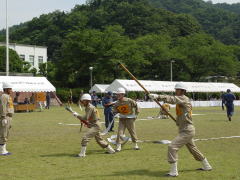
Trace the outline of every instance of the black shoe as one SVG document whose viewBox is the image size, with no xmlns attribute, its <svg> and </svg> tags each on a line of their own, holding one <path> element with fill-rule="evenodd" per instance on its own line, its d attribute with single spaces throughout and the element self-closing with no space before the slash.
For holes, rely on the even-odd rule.
<svg viewBox="0 0 240 180">
<path fill-rule="evenodd" d="M 228 117 L 229 121 L 231 121 L 231 117 Z"/>
<path fill-rule="evenodd" d="M 204 171 L 211 171 L 213 169 L 207 169 L 199 168 L 195 170 Z"/>
<path fill-rule="evenodd" d="M 111 129 L 109 132 L 115 132 L 115 131 Z"/>
</svg>

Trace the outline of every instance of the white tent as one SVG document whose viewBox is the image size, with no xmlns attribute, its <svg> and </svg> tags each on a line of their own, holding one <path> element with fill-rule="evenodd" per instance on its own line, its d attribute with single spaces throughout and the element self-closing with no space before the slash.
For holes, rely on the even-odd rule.
<svg viewBox="0 0 240 180">
<path fill-rule="evenodd" d="M 14 76 L 0 76 L 0 92 L 3 91 L 2 87 L 2 83 L 5 82 L 7 82 L 13 85 L 13 91 L 16 92 L 55 92 L 56 90 L 56 88 L 44 77 L 32 77 Z"/>
<path fill-rule="evenodd" d="M 184 83 L 187 88 L 188 92 L 224 92 L 228 89 L 229 89 L 233 92 L 240 92 L 240 88 L 234 84 L 232 83 L 215 83 L 209 82 L 211 83 L 205 82 L 181 82 Z M 174 90 L 175 84 L 178 82 L 164 81 L 156 81 L 144 80 L 140 80 L 144 87 L 151 92 L 172 92 L 176 90 Z M 115 92 L 120 87 L 124 88 L 125 90 L 129 92 L 133 91 L 140 92 L 144 90 L 133 80 L 121 80 L 117 79 L 113 81 L 113 83 L 105 90 Z"/>
<path fill-rule="evenodd" d="M 106 90 L 109 86 L 109 84 L 95 84 L 89 91 L 91 94 L 94 90 L 96 93 L 102 93 L 106 92 Z"/>
</svg>

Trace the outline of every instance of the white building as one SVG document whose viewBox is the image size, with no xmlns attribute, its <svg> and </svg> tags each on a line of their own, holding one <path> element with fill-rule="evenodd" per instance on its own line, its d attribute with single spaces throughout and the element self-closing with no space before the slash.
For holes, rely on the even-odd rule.
<svg viewBox="0 0 240 180">
<path fill-rule="evenodd" d="M 30 45 L 16 44 L 10 43 L 9 46 L 9 48 L 15 50 L 18 54 L 21 59 L 27 62 L 29 62 L 32 66 L 38 70 L 39 70 L 39 65 L 42 63 L 46 63 L 47 61 L 47 47 L 41 46 Z M 4 46 L 7 44 L 0 42 L 0 46 Z"/>
</svg>

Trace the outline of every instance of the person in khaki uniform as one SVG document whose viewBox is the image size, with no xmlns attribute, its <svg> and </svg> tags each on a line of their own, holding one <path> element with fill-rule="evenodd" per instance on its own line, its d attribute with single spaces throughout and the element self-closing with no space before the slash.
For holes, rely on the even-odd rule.
<svg viewBox="0 0 240 180">
<path fill-rule="evenodd" d="M 117 96 L 118 100 L 114 105 L 114 110 L 112 111 L 116 114 L 117 113 L 119 113 L 119 124 L 117 137 L 116 142 L 117 145 L 116 150 L 117 152 L 121 151 L 122 138 L 126 128 L 128 129 L 130 136 L 131 134 L 132 141 L 134 144 L 134 148 L 135 150 L 139 150 L 140 148 L 138 147 L 137 140 L 137 136 L 135 128 L 135 121 L 137 116 L 139 112 L 139 110 L 136 102 L 129 98 L 124 97 L 125 93 L 125 89 L 123 88 L 119 88 L 117 92 Z"/>
<path fill-rule="evenodd" d="M 111 154 L 115 153 L 114 149 L 101 137 L 100 132 L 101 125 L 99 121 L 100 120 L 98 112 L 96 108 L 90 103 L 91 101 L 91 96 L 88 94 L 83 94 L 81 98 L 81 101 L 83 105 L 85 108 L 85 113 L 87 113 L 83 116 L 82 116 L 75 112 L 72 114 L 75 116 L 79 119 L 84 121 L 87 122 L 89 130 L 85 133 L 82 139 L 81 146 L 82 144 L 81 152 L 77 155 L 80 157 L 85 157 L 86 155 L 86 148 L 89 141 L 94 137 L 96 141 L 102 148 L 106 148 L 109 154 Z"/>
<path fill-rule="evenodd" d="M 195 130 L 192 120 L 192 106 L 190 101 L 188 97 L 184 95 L 186 91 L 186 88 L 183 83 L 177 83 L 175 87 L 176 93 L 176 95 L 174 96 L 163 95 L 151 94 L 148 96 L 152 99 L 157 99 L 157 100 L 172 104 L 176 104 L 176 113 L 177 117 L 176 119 L 176 123 L 179 129 L 179 134 L 171 143 L 168 148 L 168 161 L 171 165 L 171 169 L 169 173 L 166 175 L 171 176 L 178 176 L 177 163 L 178 158 L 177 153 L 179 149 L 185 145 L 186 145 L 189 151 L 197 161 L 201 161 L 203 166 L 204 167 L 199 169 L 207 171 L 212 169 L 212 168 L 205 157 L 198 149 L 194 142 Z"/>
<path fill-rule="evenodd" d="M 6 144 L 8 140 L 9 136 L 9 131 L 11 127 L 12 115 L 13 117 L 14 112 L 14 108 L 12 99 L 10 95 L 11 95 L 12 91 L 12 85 L 4 82 L 3 85 L 3 90 L 4 92 L 0 98 L 0 113 L 1 117 L 0 122 L 0 155 L 8 155 L 12 154 L 8 152 L 6 148 Z"/>
<path fill-rule="evenodd" d="M 159 117 L 162 119 L 168 119 L 169 118 L 168 114 L 164 111 L 163 111 L 161 107 L 159 114 L 158 118 Z M 167 112 L 171 111 L 170 110 L 170 105 L 166 103 L 165 102 L 162 106 L 164 107 Z"/>
</svg>

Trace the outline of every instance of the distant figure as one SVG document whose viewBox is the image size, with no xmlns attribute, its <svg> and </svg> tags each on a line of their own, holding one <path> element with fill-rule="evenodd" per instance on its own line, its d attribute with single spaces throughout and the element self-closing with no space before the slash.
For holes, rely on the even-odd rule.
<svg viewBox="0 0 240 180">
<path fill-rule="evenodd" d="M 84 93 L 83 94 L 83 90 L 81 90 L 81 92 L 79 96 L 78 106 L 82 112 L 82 109 L 83 111 L 82 106 L 81 98 Z"/>
<path fill-rule="evenodd" d="M 50 92 L 47 92 L 46 95 L 46 107 L 44 108 L 49 109 L 50 107 L 51 97 Z"/>
<path fill-rule="evenodd" d="M 30 98 L 30 103 L 33 104 L 35 103 L 34 93 L 32 93 L 32 96 Z"/>
<path fill-rule="evenodd" d="M 229 120 L 230 122 L 231 120 L 232 115 L 233 117 L 234 111 L 234 105 L 233 103 L 235 99 L 236 101 L 236 98 L 234 94 L 232 94 L 230 89 L 228 89 L 226 94 L 223 96 L 224 100 L 224 103 L 226 107 L 227 111 L 227 116 Z"/>
<path fill-rule="evenodd" d="M 73 96 L 71 88 L 69 91 L 68 102 L 68 104 L 73 104 Z"/>
<path fill-rule="evenodd" d="M 17 104 L 21 101 L 19 100 L 20 96 L 20 92 L 18 92 L 17 91 L 16 96 L 14 99 L 14 103 Z"/>
<path fill-rule="evenodd" d="M 30 104 L 30 102 L 29 98 L 26 97 L 24 100 L 24 104 Z"/>
<path fill-rule="evenodd" d="M 158 117 L 162 119 L 168 119 L 169 117 L 167 113 L 161 108 L 159 114 L 159 116 Z M 170 105 L 166 103 L 165 103 L 162 105 L 167 112 L 171 111 L 170 110 Z"/>
<path fill-rule="evenodd" d="M 112 124 L 109 130 L 109 131 L 113 132 L 114 122 L 113 123 L 114 119 L 113 116 L 114 116 L 112 111 L 112 107 L 114 104 L 112 96 L 113 95 L 111 91 L 109 91 L 103 99 L 102 104 L 104 107 L 105 122 L 105 126 L 107 129 L 112 122 Z"/>
<path fill-rule="evenodd" d="M 93 93 L 91 97 L 92 99 L 92 106 L 93 104 L 96 108 L 97 107 L 98 101 L 98 96 L 97 96 L 95 91 L 93 91 Z"/>
</svg>

